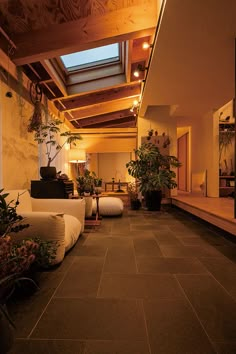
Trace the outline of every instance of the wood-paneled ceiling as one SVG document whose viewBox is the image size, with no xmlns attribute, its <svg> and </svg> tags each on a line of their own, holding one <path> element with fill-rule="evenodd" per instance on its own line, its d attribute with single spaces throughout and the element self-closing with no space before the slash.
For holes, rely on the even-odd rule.
<svg viewBox="0 0 236 354">
<path fill-rule="evenodd" d="M 144 69 L 148 65 L 151 49 L 144 50 L 141 45 L 144 41 L 149 43 L 153 42 L 161 1 L 151 0 L 69 0 L 65 1 L 59 0 L 2 0 L 0 4 L 0 19 L 1 25 L 0 46 L 8 54 L 9 42 L 4 34 L 10 38 L 16 47 L 10 55 L 10 59 L 18 66 L 22 67 L 30 81 L 39 82 L 47 98 L 52 101 L 59 111 L 65 113 L 65 117 L 76 128 L 106 128 L 135 127 L 136 118 L 130 110 L 135 99 L 139 101 L 146 70 L 142 71 L 141 75 L 138 79 L 133 76 L 133 71 L 140 64 Z M 83 70 L 69 76 L 58 63 L 59 56 L 113 43 L 121 43 L 122 48 L 121 61 L 115 65 L 105 65 L 98 69 L 92 68 Z"/>
</svg>

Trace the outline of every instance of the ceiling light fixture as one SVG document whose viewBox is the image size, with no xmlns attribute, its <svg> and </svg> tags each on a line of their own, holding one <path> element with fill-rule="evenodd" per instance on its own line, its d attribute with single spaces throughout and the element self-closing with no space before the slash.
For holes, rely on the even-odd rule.
<svg viewBox="0 0 236 354">
<path fill-rule="evenodd" d="M 147 42 L 143 42 L 142 47 L 145 51 L 146 50 L 153 47 L 153 44 Z"/>
<path fill-rule="evenodd" d="M 136 69 L 133 73 L 134 76 L 138 78 L 140 76 L 140 72 L 142 72 L 148 69 L 148 67 L 144 67 L 140 64 L 138 64 Z"/>
</svg>

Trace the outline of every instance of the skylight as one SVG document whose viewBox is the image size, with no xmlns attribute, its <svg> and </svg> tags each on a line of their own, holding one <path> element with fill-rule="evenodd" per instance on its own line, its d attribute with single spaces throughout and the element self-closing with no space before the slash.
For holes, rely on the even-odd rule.
<svg viewBox="0 0 236 354">
<path fill-rule="evenodd" d="M 119 60 L 119 43 L 109 45 L 95 48 L 66 55 L 60 57 L 65 67 L 68 71 L 79 70 L 77 69 L 84 68 L 99 65 L 105 63 L 113 62 Z"/>
</svg>

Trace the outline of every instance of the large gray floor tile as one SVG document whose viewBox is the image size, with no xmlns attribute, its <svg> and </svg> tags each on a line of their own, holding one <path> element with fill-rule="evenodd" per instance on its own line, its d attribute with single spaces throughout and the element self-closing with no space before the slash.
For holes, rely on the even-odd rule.
<svg viewBox="0 0 236 354">
<path fill-rule="evenodd" d="M 106 273 L 133 273 L 133 274 L 137 272 L 135 257 L 134 252 L 134 247 L 126 247 L 120 246 L 122 247 L 113 247 L 109 248 L 105 259 L 105 262 L 103 271 Z"/>
<path fill-rule="evenodd" d="M 104 257 L 107 251 L 107 246 L 103 244 L 87 244 L 87 242 L 86 242 L 78 249 L 77 250 L 76 255 L 81 256 L 89 256 L 100 257 Z M 75 255 L 75 252 L 74 253 Z"/>
<path fill-rule="evenodd" d="M 104 274 L 101 279 L 101 283 L 98 295 L 99 297 L 116 298 L 141 298 L 145 299 L 160 298 L 165 298 L 170 299 L 183 297 L 183 294 L 178 284 L 173 276 L 169 275 L 145 274 Z"/>
<path fill-rule="evenodd" d="M 149 338 L 151 349 L 151 353 L 160 354 L 184 354 L 182 353 L 191 354 L 211 354 L 215 353 L 214 349 L 209 341 L 207 336 L 197 318 L 191 308 L 185 300 L 176 299 L 174 300 L 162 300 L 144 301 L 144 308 Z"/>
<path fill-rule="evenodd" d="M 101 273 L 85 273 L 81 272 L 75 273 L 72 272 L 67 275 L 57 290 L 54 296 L 57 297 L 78 298 L 85 297 L 96 297 L 97 295 L 101 277 Z"/>
<path fill-rule="evenodd" d="M 85 353 L 83 354 L 150 354 L 149 348 L 147 342 L 141 341 L 88 341 L 86 342 Z"/>
<path fill-rule="evenodd" d="M 16 340 L 12 349 L 8 354 L 84 354 L 85 345 L 82 341 L 70 340 Z"/>
<path fill-rule="evenodd" d="M 16 327 L 16 337 L 24 338 L 28 336 L 44 310 L 51 298 L 56 289 L 59 285 L 64 277 L 64 273 L 58 272 L 53 273 L 49 272 L 47 273 L 42 273 L 40 284 L 40 289 L 30 296 L 16 298 L 15 296 L 11 303 L 8 304 L 8 309 L 11 317 Z"/>
<path fill-rule="evenodd" d="M 116 247 L 123 246 L 133 247 L 133 242 L 132 238 L 119 235 L 120 234 L 116 235 L 112 234 L 113 235 L 106 236 L 100 235 L 92 236 L 87 239 L 85 243 L 86 246 L 99 246 L 108 248 L 109 247 L 113 247 L 118 246 Z"/>
<path fill-rule="evenodd" d="M 196 312 L 201 322 L 212 341 L 235 341 L 236 335 L 236 303 L 212 276 L 208 275 L 176 275 L 176 276 L 186 295 Z"/>
<path fill-rule="evenodd" d="M 73 339 L 116 340 L 125 340 L 135 339 L 146 340 L 146 332 L 142 310 L 140 304 L 136 301 L 101 299 L 57 299 L 52 300 L 43 315 L 33 333 L 31 338 L 58 339 Z"/>
<path fill-rule="evenodd" d="M 77 258 L 74 262 L 69 271 L 69 273 L 73 273 L 75 277 L 78 276 L 79 278 L 80 273 L 97 273 L 97 272 L 101 273 L 104 263 L 104 257 L 88 256 L 80 256 L 82 257 L 77 257 Z"/>
<path fill-rule="evenodd" d="M 236 299 L 236 264 L 232 262 L 225 258 L 200 258 L 200 260 L 208 270 L 221 285 Z"/>
<path fill-rule="evenodd" d="M 236 352 L 236 339 L 235 342 L 230 342 L 232 343 L 226 342 L 214 342 L 213 344 L 216 349 L 217 353 L 218 354 L 235 354 Z"/>
<path fill-rule="evenodd" d="M 170 231 L 166 231 L 166 230 L 164 231 L 154 232 L 155 238 L 156 240 L 159 245 L 177 245 L 181 246 L 181 242 L 176 238 L 174 233 Z"/>
<path fill-rule="evenodd" d="M 167 257 L 218 257 L 224 257 L 220 252 L 213 247 L 211 246 L 207 246 L 203 247 L 201 246 L 177 246 L 163 245 L 159 245 L 160 248 L 163 255 Z"/>
<path fill-rule="evenodd" d="M 162 254 L 155 239 L 135 238 L 133 239 L 134 245 L 135 254 L 137 257 L 144 256 L 162 256 Z"/>
<path fill-rule="evenodd" d="M 195 258 L 178 258 L 156 257 L 137 257 L 136 260 L 139 273 L 157 273 L 162 274 L 160 273 L 181 274 L 202 274 L 207 273 L 207 269 L 203 266 L 201 262 Z"/>
</svg>

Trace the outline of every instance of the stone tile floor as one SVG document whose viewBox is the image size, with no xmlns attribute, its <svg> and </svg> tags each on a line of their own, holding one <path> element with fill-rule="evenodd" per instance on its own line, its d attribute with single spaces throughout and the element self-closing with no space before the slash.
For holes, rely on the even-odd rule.
<svg viewBox="0 0 236 354">
<path fill-rule="evenodd" d="M 40 290 L 30 296 L 17 299 L 8 307 L 17 327 L 15 344 L 10 354 L 153 354 L 207 354 L 211 353 L 228 354 L 236 354 L 236 240 L 227 237 L 217 230 L 178 209 L 166 208 L 161 212 L 134 211 L 126 210 L 123 216 L 118 218 L 103 218 L 100 228 L 86 230 L 73 249 L 69 252 L 61 265 L 52 271 L 40 273 Z"/>
</svg>

